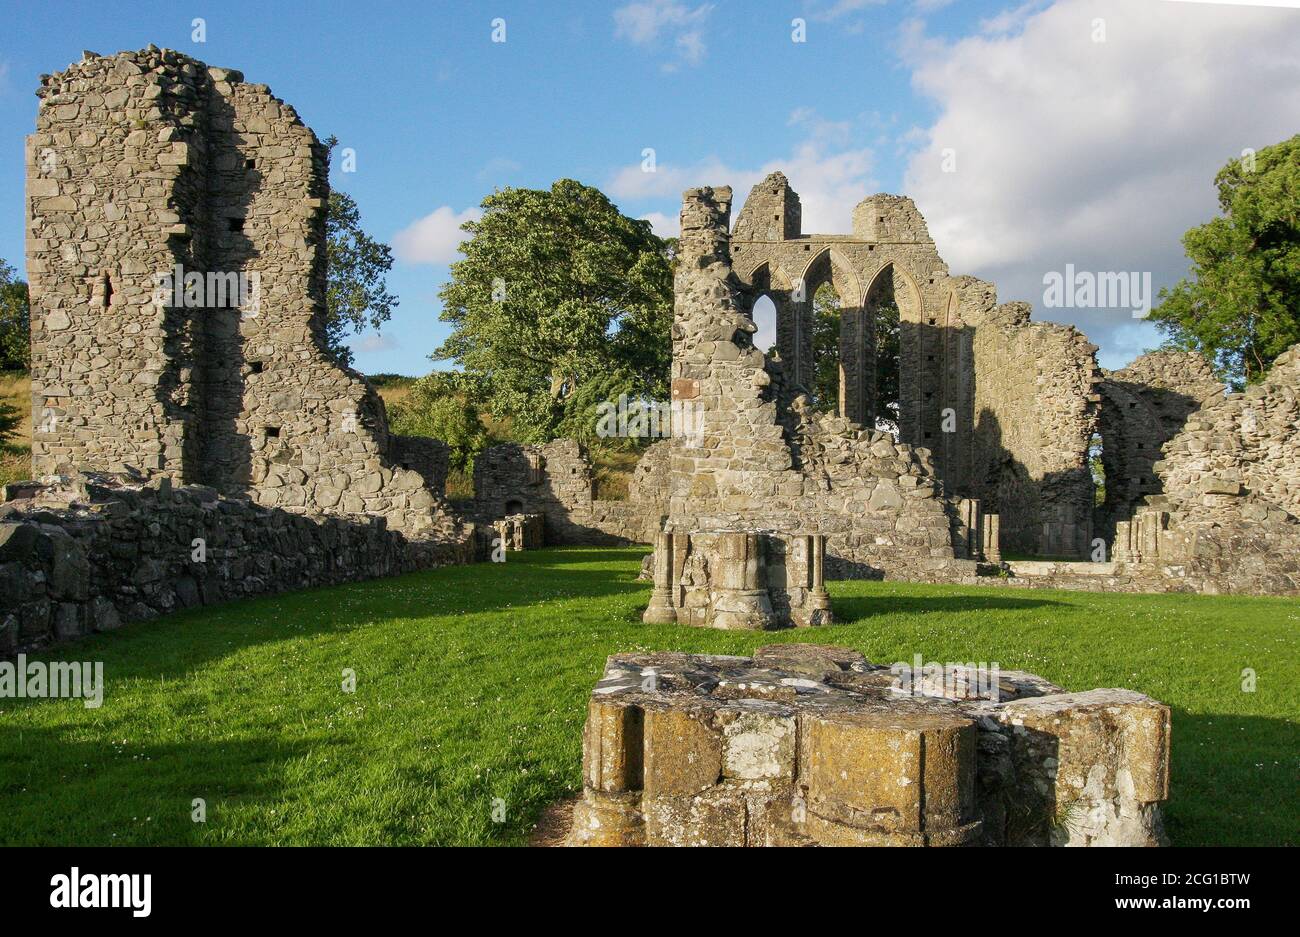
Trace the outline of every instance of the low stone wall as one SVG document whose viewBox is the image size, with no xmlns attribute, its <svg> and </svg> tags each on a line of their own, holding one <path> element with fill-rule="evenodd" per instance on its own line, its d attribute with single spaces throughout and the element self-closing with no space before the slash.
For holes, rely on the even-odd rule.
<svg viewBox="0 0 1300 937">
<path fill-rule="evenodd" d="M 540 446 L 511 443 L 490 447 L 475 460 L 473 517 L 479 523 L 489 525 L 512 513 L 536 513 L 545 516 L 546 543 L 556 545 L 609 545 L 652 542 L 662 516 L 667 513 L 667 451 L 663 442 L 650 447 L 638 464 L 629 487 L 629 498 L 625 501 L 595 499 L 592 465 L 583 445 L 565 437 Z"/>
<path fill-rule="evenodd" d="M 6 485 L 0 509 L 0 657 L 43 647 L 189 607 L 334 583 L 367 579 L 473 560 L 471 529 L 464 527 L 454 539 L 412 540 L 389 528 L 382 517 L 297 514 L 261 507 L 248 500 L 224 497 L 203 486 L 173 487 L 168 477 L 156 477 L 143 484 L 127 476 L 83 475 Z"/>
<path fill-rule="evenodd" d="M 1158 845 L 1164 842 L 1160 804 L 1168 798 L 1169 708 L 1139 693 L 1117 688 L 1069 693 L 1032 674 L 962 665 L 929 665 L 913 676 L 868 662 L 858 651 L 836 647 L 786 644 L 760 648 L 752 658 L 693 655 L 669 652 L 614 655 L 590 698 L 583 745 L 584 789 L 568 840 L 571 845 L 777 846 L 798 845 L 1019 845 L 1042 846 Z"/>
</svg>

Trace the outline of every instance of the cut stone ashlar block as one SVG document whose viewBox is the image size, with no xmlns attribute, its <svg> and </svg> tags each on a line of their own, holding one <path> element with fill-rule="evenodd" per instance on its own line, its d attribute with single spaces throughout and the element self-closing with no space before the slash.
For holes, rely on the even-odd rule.
<svg viewBox="0 0 1300 937">
<path fill-rule="evenodd" d="M 1050 816 L 1048 835 L 1058 845 L 1159 845 L 1164 839 L 1159 804 L 1168 798 L 1170 709 L 1139 693 L 1120 689 L 1099 689 L 1081 693 L 1063 694 L 1007 703 L 996 716 L 1010 731 L 1012 757 L 1022 781 L 1020 793 L 1023 803 L 1037 805 Z"/>
<path fill-rule="evenodd" d="M 832 619 L 830 600 L 824 582 L 825 536 L 817 534 L 784 534 L 750 531 L 704 531 L 689 533 L 667 530 L 657 533 L 652 565 L 654 588 L 642 621 L 651 624 L 677 623 L 731 630 L 761 630 L 829 624 Z"/>
<path fill-rule="evenodd" d="M 830 646 L 785 644 L 761 648 L 751 657 L 696 655 L 670 652 L 614 655 L 590 699 L 584 738 L 584 789 L 567 842 L 572 845 L 1145 845 L 1161 843 L 1160 805 L 1168 793 L 1169 708 L 1143 695 L 1118 688 L 1069 693 L 1029 673 L 1001 670 L 994 700 L 958 693 L 921 696 L 905 692 L 891 667 L 872 664 L 854 650 Z"/>
</svg>

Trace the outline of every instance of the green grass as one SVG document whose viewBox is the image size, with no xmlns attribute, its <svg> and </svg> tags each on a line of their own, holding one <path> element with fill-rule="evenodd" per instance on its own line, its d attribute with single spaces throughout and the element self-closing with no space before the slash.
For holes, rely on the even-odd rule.
<svg viewBox="0 0 1300 937">
<path fill-rule="evenodd" d="M 415 844 L 522 843 L 543 806 L 580 788 L 580 735 L 587 697 L 608 653 L 642 648 L 741 653 L 777 640 L 853 645 L 874 660 L 982 660 L 1032 670 L 1070 689 L 1126 685 L 1173 705 L 1172 794 L 1166 817 L 1174 844 L 1300 843 L 1296 763 L 1300 748 L 1300 605 L 1290 599 L 1142 596 L 857 582 L 831 583 L 839 624 L 812 632 L 734 633 L 639 623 L 650 586 L 634 581 L 643 550 L 550 549 L 511 557 L 509 563 L 452 568 L 187 612 L 84 641 L 47 658 L 104 661 L 108 687 L 102 709 L 67 700 L 0 700 L 0 843 Z M 1258 671 L 1258 692 L 1240 691 L 1243 667 Z M 191 822 L 191 800 L 206 799 L 207 824 Z M 345 667 L 357 671 L 356 693 L 340 689 Z M 504 800 L 506 822 L 492 823 L 493 798 Z"/>
</svg>

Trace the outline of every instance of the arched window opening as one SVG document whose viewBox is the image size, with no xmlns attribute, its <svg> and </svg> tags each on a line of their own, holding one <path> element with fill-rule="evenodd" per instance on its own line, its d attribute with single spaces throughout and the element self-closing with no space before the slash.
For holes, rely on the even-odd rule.
<svg viewBox="0 0 1300 937">
<path fill-rule="evenodd" d="M 753 343 L 756 348 L 766 354 L 776 346 L 777 332 L 777 311 L 775 303 L 768 294 L 764 294 L 755 301 L 752 311 L 752 319 L 757 329 L 753 336 Z"/>
<path fill-rule="evenodd" d="M 873 396 L 875 403 L 874 428 L 898 436 L 900 413 L 900 314 L 894 286 L 894 274 L 891 268 L 877 277 L 866 300 L 866 317 L 873 326 L 871 330 L 875 366 Z"/>
<path fill-rule="evenodd" d="M 841 303 L 838 295 L 828 281 L 819 286 L 814 295 L 811 320 L 812 332 L 813 370 L 811 384 L 808 389 L 815 409 L 820 412 L 836 414 L 840 408 L 840 391 L 843 378 L 843 368 L 840 352 L 841 318 Z"/>
</svg>

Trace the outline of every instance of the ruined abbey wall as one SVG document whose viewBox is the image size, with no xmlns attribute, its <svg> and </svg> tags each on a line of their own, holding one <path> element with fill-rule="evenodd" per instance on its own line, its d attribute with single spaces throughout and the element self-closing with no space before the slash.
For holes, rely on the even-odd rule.
<svg viewBox="0 0 1300 937">
<path fill-rule="evenodd" d="M 928 449 L 897 443 L 890 434 L 862 427 L 845 418 L 811 412 L 784 371 L 786 364 L 773 362 L 752 345 L 753 324 L 745 310 L 742 282 L 733 276 L 729 235 L 730 189 L 701 188 L 685 193 L 675 290 L 672 398 L 697 407 L 702 421 L 698 436 L 671 439 L 670 525 L 675 531 L 760 530 L 826 534 L 828 576 L 929 575 L 957 563 L 953 542 L 955 507 L 943 500 Z"/>
<path fill-rule="evenodd" d="M 294 513 L 375 514 L 412 536 L 449 536 L 455 527 L 435 483 L 397 461 L 381 400 L 358 374 L 335 366 L 322 351 L 324 300 L 324 215 L 328 198 L 327 153 L 292 108 L 235 71 L 208 67 L 175 51 L 153 49 L 90 58 L 42 81 L 37 130 L 28 140 L 28 266 L 32 301 L 34 473 L 42 475 L 75 469 L 109 471 L 131 466 Z"/>
<path fill-rule="evenodd" d="M 1197 353 L 1161 351 L 1142 355 L 1124 369 L 1105 373 L 1099 388 L 1103 398 L 1098 429 L 1101 438 L 1106 497 L 1098 512 L 1098 534 L 1109 541 L 1114 537 L 1115 523 L 1128 519 L 1147 497 L 1161 493 L 1161 483 L 1154 470 L 1164 444 L 1182 430 L 1191 414 L 1223 397 L 1224 389 L 1206 360 Z"/>
<path fill-rule="evenodd" d="M 980 499 L 984 511 L 1000 515 L 1003 545 L 1014 551 L 1083 555 L 1091 538 L 1092 484 L 1086 458 L 1097 412 L 1095 350 L 1075 329 L 1050 323 L 1031 323 L 1024 305 L 998 306 L 995 286 L 971 277 L 950 275 L 915 204 L 905 197 L 876 194 L 855 207 L 850 235 L 804 234 L 799 201 L 783 174 L 773 173 L 753 188 L 737 221 L 730 247 L 744 311 L 751 312 L 759 296 L 770 297 L 777 309 L 776 355 L 789 385 L 809 389 L 817 363 L 813 345 L 813 296 L 828 282 L 839 297 L 841 383 L 836 415 L 870 431 L 882 428 L 878 421 L 893 418 L 876 395 L 876 329 L 886 306 L 895 305 L 898 313 L 898 441 L 927 451 L 946 497 Z"/>
<path fill-rule="evenodd" d="M 595 499 L 593 472 L 586 450 L 573 439 L 558 439 L 544 445 L 503 444 L 489 448 L 476 458 L 474 476 L 475 499 L 472 512 L 476 522 L 489 525 L 501 517 L 513 514 L 542 514 L 545 519 L 545 542 L 552 545 L 601 545 L 651 542 L 663 517 L 667 514 L 667 455 L 666 440 L 649 447 L 639 462 L 631 480 L 627 500 Z"/>
<path fill-rule="evenodd" d="M 1037 553 L 1050 556 L 1086 557 L 1092 538 L 1092 516 L 1095 490 L 1088 462 L 1088 447 L 1097 425 L 1100 400 L 1094 347 L 1074 327 L 1031 322 L 1028 303 L 1009 303 L 993 308 L 975 330 L 975 463 L 979 474 L 970 487 L 987 509 L 1001 517 L 1001 542 L 1004 552 Z"/>
</svg>

